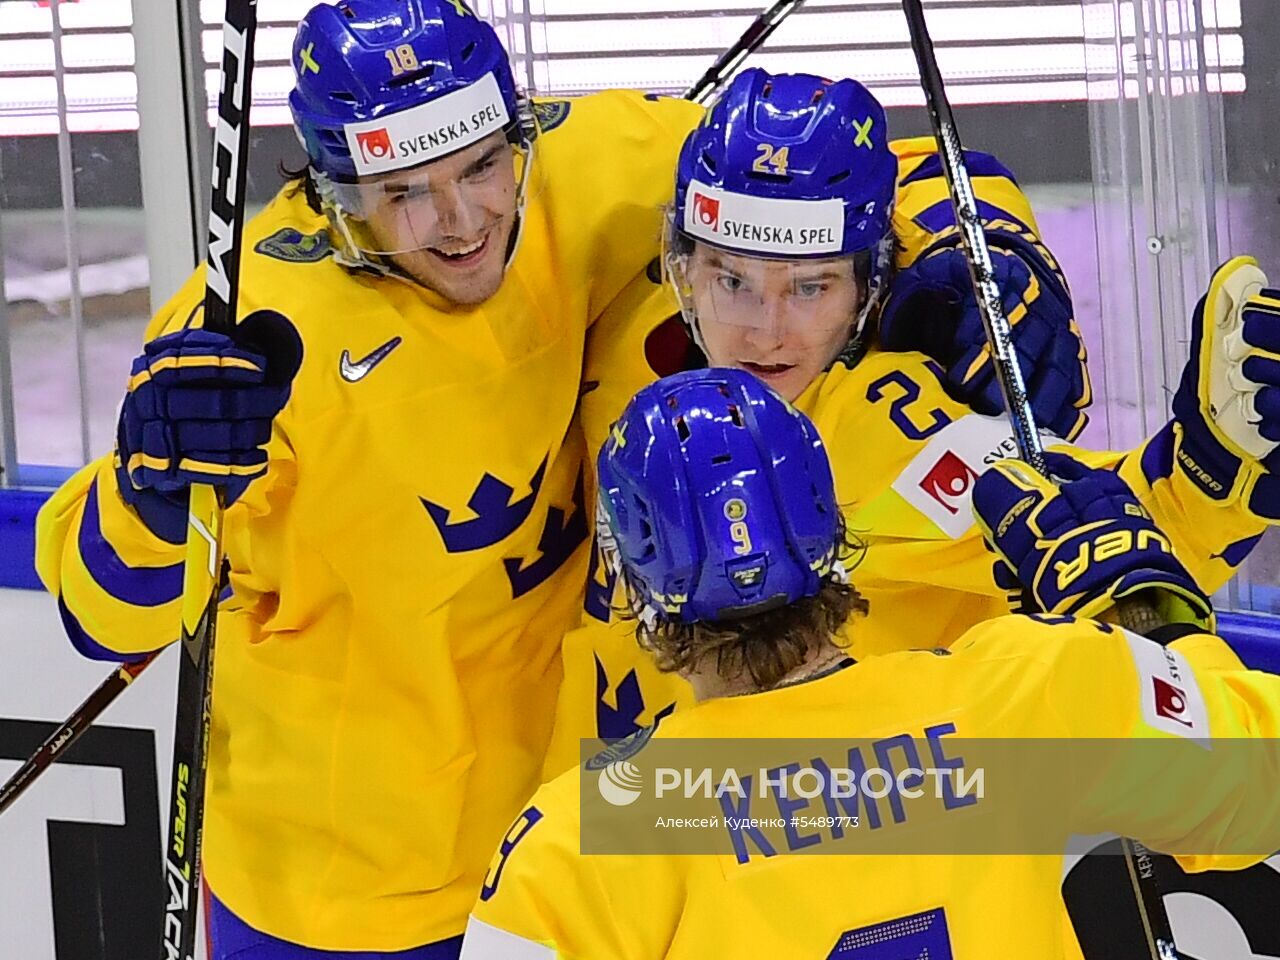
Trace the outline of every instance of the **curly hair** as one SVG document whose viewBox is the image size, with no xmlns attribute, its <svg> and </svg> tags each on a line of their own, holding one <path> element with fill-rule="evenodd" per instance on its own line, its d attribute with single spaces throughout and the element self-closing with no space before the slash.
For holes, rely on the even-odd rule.
<svg viewBox="0 0 1280 960">
<path fill-rule="evenodd" d="M 654 655 L 658 668 L 664 672 L 690 671 L 714 656 L 717 674 L 724 680 L 738 680 L 746 673 L 757 690 L 771 689 L 825 643 L 842 646 L 837 634 L 852 617 L 867 614 L 870 605 L 855 587 L 833 574 L 825 579 L 817 594 L 776 609 L 732 619 L 686 623 L 661 619 L 647 621 L 639 616 L 641 601 L 624 577 L 626 607 L 618 613 L 636 621 L 636 636 L 641 647 Z M 840 557 L 849 569 L 860 560 L 866 546 L 842 528 Z"/>
</svg>

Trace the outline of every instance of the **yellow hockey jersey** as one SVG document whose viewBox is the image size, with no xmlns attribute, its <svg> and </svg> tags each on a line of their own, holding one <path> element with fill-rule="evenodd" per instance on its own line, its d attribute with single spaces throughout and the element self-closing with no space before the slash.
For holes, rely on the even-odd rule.
<svg viewBox="0 0 1280 960">
<path fill-rule="evenodd" d="M 1070 770 L 1072 783 L 1052 812 L 1025 808 L 1037 789 L 1014 774 L 1015 791 L 984 790 L 948 797 L 926 788 L 919 803 L 943 828 L 944 843 L 964 847 L 972 829 L 990 828 L 989 802 L 1020 812 L 1050 850 L 1067 850 L 1068 835 L 1112 831 L 1179 852 L 1184 868 L 1246 867 L 1280 846 L 1280 768 L 1267 741 L 1280 735 L 1280 677 L 1246 670 L 1220 639 L 1202 634 L 1184 638 L 1165 648 L 1115 627 L 1088 621 L 1007 616 L 978 625 L 955 642 L 948 655 L 909 651 L 859 662 L 836 673 L 768 692 L 703 702 L 663 723 L 635 759 L 689 737 L 728 741 L 726 750 L 753 739 L 761 751 L 790 749 L 803 762 L 812 746 L 875 740 L 872 765 L 901 771 L 908 742 L 948 767 L 998 738 L 1044 739 L 1023 753 L 1032 757 L 1070 739 L 1137 756 L 1160 777 L 1146 781 L 1125 763 Z M 1073 944 L 1062 937 L 1061 855 L 1053 852 L 959 855 L 947 849 L 931 854 L 857 855 L 858 846 L 890 848 L 919 822 L 887 801 L 862 800 L 860 823 L 835 829 L 822 797 L 752 789 L 729 806 L 753 826 L 736 828 L 726 816 L 703 826 L 741 836 L 732 853 L 673 853 L 680 839 L 649 855 L 582 855 L 596 818 L 583 822 L 584 811 L 602 809 L 603 776 L 574 769 L 539 790 L 497 851 L 464 939 L 463 960 L 634 960 L 714 957 L 889 957 L 1069 957 Z M 1222 763 L 1224 752 L 1257 748 L 1257 763 Z M 632 779 L 635 792 L 657 790 L 651 768 Z M 1204 750 L 1205 738 L 1259 738 L 1243 749 L 1238 741 Z M 716 752 L 712 743 L 701 752 L 665 753 L 694 759 Z"/>
<path fill-rule="evenodd" d="M 210 887 L 246 923 L 285 940 L 332 950 L 399 950 L 459 935 L 496 839 L 539 781 L 561 677 L 560 638 L 579 616 L 590 534 L 583 443 L 576 421 L 586 327 L 656 255 L 662 206 L 678 147 L 701 113 L 694 105 L 622 91 L 537 105 L 541 129 L 521 242 L 498 293 L 476 307 L 458 307 L 416 284 L 343 269 L 328 254 L 326 220 L 309 209 L 300 191 L 286 189 L 246 226 L 239 313 L 270 306 L 294 321 L 304 341 L 303 363 L 269 446 L 269 468 L 226 513 L 231 593 L 220 614 L 204 855 Z M 139 653 L 176 639 L 183 549 L 153 536 L 120 499 L 109 455 L 79 471 L 50 501 L 38 519 L 38 567 L 80 649 Z M 201 269 L 158 314 L 147 331 L 153 337 L 198 319 L 205 278 Z M 347 377 L 345 366 L 378 350 L 385 355 L 364 377 Z"/>
<path fill-rule="evenodd" d="M 795 402 L 816 424 L 827 448 L 848 527 L 867 547 L 851 578 L 870 603 L 870 614 L 850 640 L 855 657 L 901 650 L 943 647 L 973 624 L 1008 612 L 1008 602 L 991 577 L 994 560 L 972 518 L 970 498 L 973 481 L 996 459 L 1018 455 L 1005 418 L 979 416 L 946 394 L 939 364 L 918 353 L 884 353 L 873 348 L 851 368 L 840 361 L 816 379 Z M 659 673 L 635 642 L 630 625 L 612 618 L 613 588 L 597 558 L 593 557 L 582 625 L 564 638 L 565 680 L 545 776 L 553 777 L 576 762 L 582 737 L 618 738 L 655 722 L 692 700 L 689 685 L 675 675 Z M 1172 539 L 1178 554 L 1203 588 L 1211 593 L 1227 581 L 1265 527 L 1242 503 L 1212 502 L 1173 468 L 1172 434 L 1167 427 L 1130 454 L 1083 451 L 1046 436 L 1045 442 L 1097 466 L 1115 466 Z M 661 314 L 658 287 L 634 282 L 617 301 L 627 309 L 607 312 L 589 334 L 581 417 L 592 458 L 633 392 L 684 361 L 683 335 L 671 320 L 657 328 L 644 325 Z M 894 225 L 899 241 L 899 266 L 905 266 L 949 231 L 942 223 L 950 201 L 936 161 L 917 139 L 893 144 L 900 157 L 900 182 Z M 1041 249 L 1029 203 L 1010 179 L 975 175 L 975 188 L 1005 231 L 1027 224 L 1021 236 Z"/>
</svg>

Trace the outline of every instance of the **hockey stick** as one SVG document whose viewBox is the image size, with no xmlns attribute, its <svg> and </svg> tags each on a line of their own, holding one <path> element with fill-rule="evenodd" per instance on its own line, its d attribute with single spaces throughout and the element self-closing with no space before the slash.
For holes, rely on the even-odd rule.
<svg viewBox="0 0 1280 960">
<path fill-rule="evenodd" d="M 903 5 L 945 176 L 950 191 L 962 245 L 967 257 L 977 302 L 1006 409 L 1009 413 L 1020 457 L 1042 474 L 1046 473 L 1043 448 L 1013 346 L 1011 327 L 1004 310 L 970 177 L 968 173 L 954 119 L 937 64 L 920 0 L 903 0 Z"/>
<path fill-rule="evenodd" d="M 1043 475 L 1047 474 L 1043 449 L 1012 342 L 1012 332 L 994 275 L 989 251 L 953 115 L 936 60 L 920 0 L 903 0 L 903 6 L 944 173 L 951 195 L 962 246 L 966 254 L 979 309 L 1020 457 Z M 1151 960 L 1175 960 L 1178 956 L 1168 915 L 1158 886 L 1154 861 L 1140 856 L 1146 850 L 1130 839 L 1120 840 Z M 1139 632 L 1154 619 L 1154 611 L 1141 600 L 1117 603 L 1121 623 Z"/>
<path fill-rule="evenodd" d="M 154 653 L 139 662 L 122 664 L 95 689 L 67 720 L 57 727 L 30 758 L 0 788 L 0 815 L 4 812 L 60 755 L 76 741 L 79 737 L 116 698 L 127 687 L 156 659 L 159 653 Z"/>
<path fill-rule="evenodd" d="M 190 960 L 194 955 L 200 883 L 201 848 L 210 721 L 216 620 L 223 555 L 222 547 L 223 495 L 221 488 L 200 484 L 191 486 L 183 592 L 180 655 L 171 775 L 168 841 L 165 850 L 165 910 L 160 960 Z M 244 209 L 254 43 L 257 19 L 256 0 L 226 0 L 217 124 L 215 138 L 203 327 L 207 330 L 228 335 L 234 330 Z"/>
<path fill-rule="evenodd" d="M 139 661 L 123 664 L 114 670 L 47 739 L 0 788 L 0 814 L 7 810 L 61 754 L 65 753 L 127 687 L 158 658 L 158 651 Z M 234 229 L 238 237 L 240 216 L 224 219 L 216 214 L 210 225 L 218 224 L 220 233 L 210 235 L 210 263 L 222 290 L 230 292 L 216 294 L 233 302 L 238 258 L 238 240 L 232 244 L 229 231 Z M 222 138 L 215 159 L 219 176 L 223 175 L 221 164 L 229 164 L 227 189 L 238 189 L 240 200 L 227 201 L 238 205 L 231 208 L 232 213 L 243 206 L 243 187 L 236 183 L 247 152 L 247 124 L 241 134 L 245 142 L 243 149 L 236 143 L 227 148 L 239 151 L 236 155 L 224 151 Z M 256 0 L 249 0 L 248 20 L 241 16 L 236 21 L 249 28 L 242 43 L 238 33 L 236 41 L 246 64 L 250 59 L 256 15 Z M 211 312 L 206 302 L 206 328 L 217 329 L 220 317 L 231 317 L 231 310 L 214 308 Z M 239 107 L 224 109 L 225 93 L 219 100 L 219 117 L 231 116 Z M 184 577 L 184 627 L 188 622 L 187 608 L 190 601 L 187 581 Z M 198 541 L 199 553 L 208 554 L 209 541 L 202 538 Z M 243 78 L 243 97 L 248 97 L 249 77 L 247 72 Z M 223 188 L 215 180 L 215 204 L 220 200 L 216 192 Z M 234 14 L 231 1 L 228 12 L 228 23 Z M 215 243 L 221 244 L 215 261 Z M 204 521 L 204 530 L 216 529 Z M 241 120 L 229 121 L 233 129 Z M 210 516 L 206 509 L 196 516 Z M 204 608 L 199 607 L 194 623 Z M 193 630 L 184 634 L 184 643 Z"/>
<path fill-rule="evenodd" d="M 802 5 L 805 0 L 779 0 L 758 16 L 736 42 L 716 60 L 684 95 L 684 99 L 697 103 L 705 103 L 723 84 L 750 54 L 757 50 L 782 22 L 788 16 Z"/>
</svg>

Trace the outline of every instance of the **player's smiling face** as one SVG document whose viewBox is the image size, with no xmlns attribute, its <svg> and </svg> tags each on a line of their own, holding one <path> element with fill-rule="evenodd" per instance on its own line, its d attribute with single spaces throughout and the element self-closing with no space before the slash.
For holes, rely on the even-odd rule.
<svg viewBox="0 0 1280 960">
<path fill-rule="evenodd" d="M 788 400 L 795 400 L 846 345 L 863 296 L 851 257 L 816 260 L 771 260 L 729 253 L 698 242 L 689 259 L 687 276 L 700 333 L 712 365 L 748 370 Z"/>
<path fill-rule="evenodd" d="M 366 179 L 380 188 L 378 204 L 367 212 L 366 223 L 378 249 L 398 251 L 389 257 L 406 274 L 458 305 L 479 304 L 495 294 L 503 279 L 507 249 L 515 224 L 517 210 L 516 165 L 513 149 L 500 131 L 456 153 L 408 171 L 398 171 Z"/>
</svg>

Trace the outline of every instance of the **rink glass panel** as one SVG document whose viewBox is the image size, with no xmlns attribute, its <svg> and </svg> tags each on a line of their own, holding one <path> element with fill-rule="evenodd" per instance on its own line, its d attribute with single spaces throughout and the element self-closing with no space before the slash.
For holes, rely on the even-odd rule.
<svg viewBox="0 0 1280 960">
<path fill-rule="evenodd" d="M 146 265 L 141 211 L 131 7 L 128 2 L 48 5 L 0 3 L 0 234 L 3 244 L 8 349 L 12 367 L 11 396 L 0 396 L 19 463 L 71 467 L 112 444 L 113 411 L 127 373 L 128 343 L 137 341 L 147 314 Z"/>
</svg>

